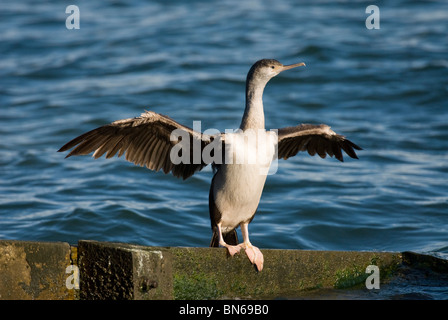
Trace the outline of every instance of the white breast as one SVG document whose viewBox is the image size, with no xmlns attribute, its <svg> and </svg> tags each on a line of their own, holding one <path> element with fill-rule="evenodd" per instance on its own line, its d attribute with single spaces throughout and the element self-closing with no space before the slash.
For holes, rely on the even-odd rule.
<svg viewBox="0 0 448 320">
<path fill-rule="evenodd" d="M 224 230 L 236 228 L 240 223 L 251 219 L 258 206 L 262 192 L 266 179 L 275 151 L 277 135 L 273 132 L 267 132 L 264 130 L 246 130 L 244 133 L 240 131 L 236 133 L 226 133 L 225 163 L 217 173 L 214 182 L 214 195 L 215 203 L 222 215 L 221 223 Z"/>
</svg>

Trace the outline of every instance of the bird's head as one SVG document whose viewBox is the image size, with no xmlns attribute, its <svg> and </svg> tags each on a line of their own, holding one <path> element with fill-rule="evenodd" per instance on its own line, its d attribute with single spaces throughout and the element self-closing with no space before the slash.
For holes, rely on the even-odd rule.
<svg viewBox="0 0 448 320">
<path fill-rule="evenodd" d="M 305 66 L 305 63 L 302 62 L 290 65 L 283 65 L 278 61 L 274 59 L 263 59 L 256 62 L 251 68 L 248 74 L 248 79 L 253 78 L 259 80 L 269 81 L 273 77 L 286 70 L 301 66 Z"/>
</svg>

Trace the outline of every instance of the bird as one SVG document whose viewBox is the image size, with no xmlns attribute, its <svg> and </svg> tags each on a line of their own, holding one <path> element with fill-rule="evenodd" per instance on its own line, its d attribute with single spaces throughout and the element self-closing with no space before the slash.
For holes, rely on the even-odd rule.
<svg viewBox="0 0 448 320">
<path fill-rule="evenodd" d="M 72 149 L 65 157 L 91 154 L 96 160 L 105 154 L 105 158 L 125 155 L 126 160 L 140 166 L 145 166 L 150 170 L 163 172 L 185 180 L 211 164 L 213 169 L 213 175 L 209 192 L 209 210 L 212 233 L 210 247 L 224 247 L 232 257 L 244 249 L 249 260 L 259 272 L 263 270 L 264 258 L 260 249 L 252 244 L 249 238 L 248 225 L 253 219 L 258 208 L 270 166 L 274 160 L 290 158 L 305 150 L 311 156 L 317 155 L 324 159 L 327 155 L 343 162 L 343 150 L 350 158 L 359 159 L 355 151 L 363 149 L 333 130 L 326 124 L 304 124 L 276 129 L 266 130 L 263 102 L 263 92 L 270 79 L 285 71 L 306 65 L 302 62 L 285 66 L 276 59 L 262 59 L 253 64 L 246 77 L 246 97 L 244 113 L 239 128 L 222 132 L 206 133 L 184 125 L 165 115 L 147 110 L 137 117 L 118 120 L 84 133 L 63 145 L 58 151 L 62 152 Z M 239 226 L 244 241 L 239 244 L 237 230 Z"/>
</svg>

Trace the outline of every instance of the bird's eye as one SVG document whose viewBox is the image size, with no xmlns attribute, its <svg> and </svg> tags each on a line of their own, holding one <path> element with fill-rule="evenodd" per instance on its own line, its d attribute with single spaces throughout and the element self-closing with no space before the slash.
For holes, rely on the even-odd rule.
<svg viewBox="0 0 448 320">
<path fill-rule="evenodd" d="M 274 69 L 275 67 L 276 66 L 271 66 L 271 69 Z"/>
</svg>

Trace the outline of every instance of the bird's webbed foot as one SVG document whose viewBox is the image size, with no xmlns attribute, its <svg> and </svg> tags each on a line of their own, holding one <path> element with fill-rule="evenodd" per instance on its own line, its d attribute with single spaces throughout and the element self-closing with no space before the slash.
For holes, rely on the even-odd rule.
<svg viewBox="0 0 448 320">
<path fill-rule="evenodd" d="M 250 261 L 250 262 L 256 266 L 258 271 L 260 271 L 263 269 L 264 259 L 263 255 L 260 250 L 256 247 L 249 243 L 250 244 L 243 244 L 245 249 L 246 254 Z"/>
<path fill-rule="evenodd" d="M 239 245 L 234 245 L 236 246 L 226 244 L 225 246 L 227 249 L 230 255 L 233 256 L 238 253 L 240 252 L 241 248 L 241 246 Z"/>
</svg>

